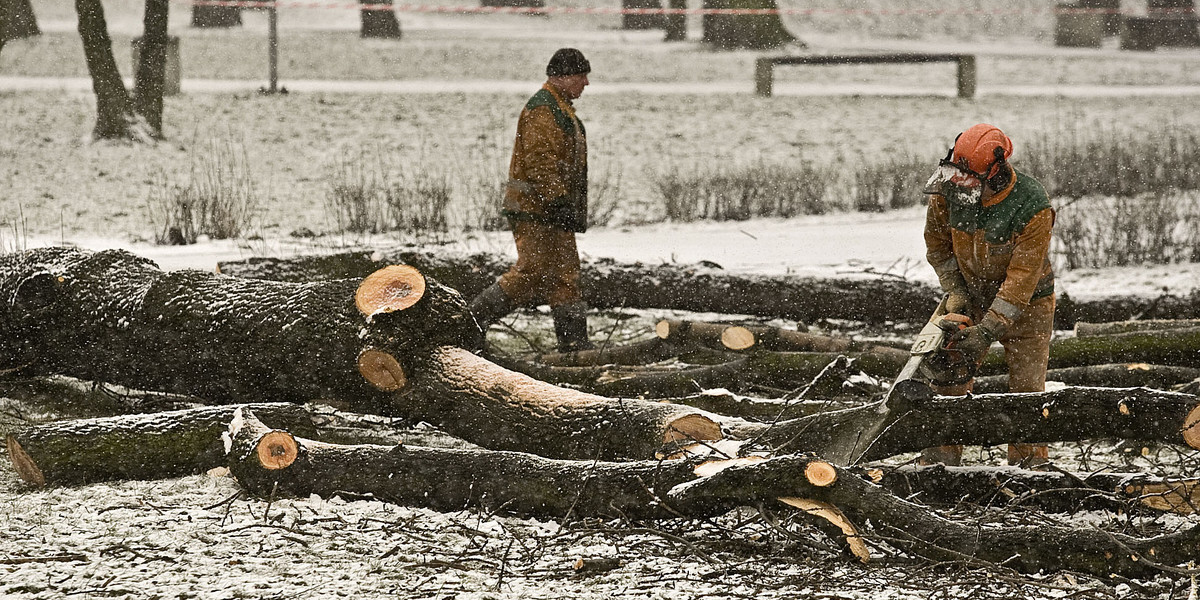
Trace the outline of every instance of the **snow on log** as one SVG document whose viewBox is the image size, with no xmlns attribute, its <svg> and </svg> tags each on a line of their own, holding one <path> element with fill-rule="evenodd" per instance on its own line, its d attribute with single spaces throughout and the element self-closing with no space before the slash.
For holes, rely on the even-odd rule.
<svg viewBox="0 0 1200 600">
<path fill-rule="evenodd" d="M 120 479 L 159 479 L 198 473 L 225 464 L 225 451 L 221 438 L 237 408 L 250 408 L 276 427 L 313 435 L 315 430 L 309 413 L 299 405 L 284 403 L 258 404 L 208 407 L 156 413 L 72 420 L 22 427 L 7 435 L 6 444 L 16 471 L 25 482 L 40 487 L 48 485 L 69 485 Z"/>
<path fill-rule="evenodd" d="M 667 444 L 719 440 L 723 435 L 715 416 L 686 406 L 638 400 L 615 400 L 553 385 L 504 368 L 460 348 L 440 347 L 429 353 L 410 385 L 421 401 L 411 403 L 411 417 L 437 423 L 450 433 L 489 448 L 529 452 L 553 458 L 651 458 Z"/>
<path fill-rule="evenodd" d="M 352 279 L 311 283 L 286 283 L 245 279 L 192 270 L 163 272 L 151 262 L 123 251 L 89 252 L 65 248 L 44 248 L 0 256 L 0 316 L 0 348 L 14 365 L 25 365 L 22 374 L 59 374 L 133 388 L 187 394 L 218 403 L 261 400 L 301 402 L 328 396 L 365 406 L 389 402 L 390 396 L 367 383 L 359 369 L 359 357 L 365 348 L 380 348 L 403 361 L 432 344 L 475 344 L 481 335 L 460 294 L 429 279 L 418 303 L 403 311 L 377 314 L 369 323 L 354 305 L 361 281 Z"/>
<path fill-rule="evenodd" d="M 925 320 L 936 304 L 939 291 L 928 284 L 872 275 L 831 279 L 791 276 L 734 275 L 711 263 L 650 265 L 639 263 L 618 263 L 606 258 L 583 263 L 581 282 L 584 298 L 593 308 L 658 308 L 777 317 L 809 321 L 821 318 L 837 318 L 876 322 L 887 320 Z M 222 262 L 217 266 L 220 272 L 242 277 L 294 281 L 363 276 L 387 264 L 408 264 L 471 297 L 493 283 L 512 264 L 508 257 L 483 253 L 457 255 L 441 250 L 436 253 L 407 249 L 395 249 L 373 252 L 354 252 L 325 256 L 288 259 L 260 258 Z"/>
<path fill-rule="evenodd" d="M 849 339 L 811 334 L 806 332 L 763 326 L 748 326 L 673 319 L 664 319 L 655 324 L 656 337 L 680 346 L 699 344 L 720 350 L 742 351 L 755 350 L 834 352 L 844 352 L 864 349 Z"/>
<path fill-rule="evenodd" d="M 1075 334 L 1080 337 L 1137 332 L 1170 330 L 1200 327 L 1200 319 L 1149 319 L 1147 320 L 1133 320 L 1103 323 L 1077 322 L 1074 327 Z"/>
<path fill-rule="evenodd" d="M 936 305 L 940 290 L 928 283 L 866 275 L 856 278 L 830 279 L 783 276 L 735 275 L 709 263 L 648 265 L 602 259 L 584 262 L 582 282 L 585 299 L 595 308 L 661 308 L 797 319 L 810 322 L 822 318 L 850 319 L 878 323 L 889 321 L 925 322 Z M 220 272 L 242 277 L 294 281 L 362 277 L 387 264 L 408 264 L 472 297 L 495 281 L 511 264 L 511 258 L 486 253 L 458 254 L 401 249 L 373 252 L 359 251 L 328 255 L 287 258 L 254 258 L 219 263 Z M 1152 297 L 1130 296 L 1077 300 L 1064 293 L 1058 299 L 1055 321 L 1059 328 L 1072 328 L 1077 321 L 1100 322 L 1134 319 L 1200 319 L 1200 288 L 1186 293 Z"/>
<path fill-rule="evenodd" d="M 1132 387 L 1146 387 L 1167 390 L 1200 378 L 1200 368 L 1153 365 L 1145 363 L 1125 363 L 1121 364 L 1108 364 L 1061 368 L 1048 370 L 1046 380 L 1074 386 L 1109 387 L 1125 388 Z M 1003 393 L 1008 391 L 1008 375 L 1004 374 L 978 377 L 974 380 L 974 393 Z"/>
<path fill-rule="evenodd" d="M 963 502 L 986 506 L 1006 506 L 1016 504 L 1049 512 L 1072 513 L 1082 510 L 1107 510 L 1115 512 L 1127 512 L 1136 507 L 1185 515 L 1194 514 L 1200 507 L 1200 479 L 1165 478 L 1142 473 L 1096 473 L 1078 474 L 1062 471 L 1035 471 L 1011 466 L 989 467 L 948 467 L 940 464 L 929 466 L 904 466 L 894 469 L 880 470 L 877 483 L 897 495 L 931 505 L 956 506 Z"/>
</svg>

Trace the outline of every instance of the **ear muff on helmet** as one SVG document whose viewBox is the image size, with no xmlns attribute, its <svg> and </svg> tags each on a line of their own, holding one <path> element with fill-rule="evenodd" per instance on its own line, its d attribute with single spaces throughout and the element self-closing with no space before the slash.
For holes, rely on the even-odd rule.
<svg viewBox="0 0 1200 600">
<path fill-rule="evenodd" d="M 1011 181 L 1012 175 L 1012 170 L 1008 167 L 1004 148 L 997 146 L 993 152 L 994 160 L 989 172 L 995 172 L 986 179 L 987 185 L 993 190 L 1002 190 L 1008 186 Z"/>
</svg>

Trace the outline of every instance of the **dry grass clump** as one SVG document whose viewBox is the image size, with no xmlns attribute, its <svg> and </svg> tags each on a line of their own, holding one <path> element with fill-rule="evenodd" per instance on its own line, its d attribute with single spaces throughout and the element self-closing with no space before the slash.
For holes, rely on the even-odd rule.
<svg viewBox="0 0 1200 600">
<path fill-rule="evenodd" d="M 1173 191 L 1145 193 L 1134 197 L 1106 197 L 1092 196 L 1071 202 L 1059 208 L 1055 230 L 1060 251 L 1069 269 L 1147 264 L 1167 264 L 1179 262 L 1200 262 L 1200 193 Z"/>
<path fill-rule="evenodd" d="M 1200 160 L 1200 136 L 1185 128 L 1164 126 L 1156 130 L 1142 131 L 1119 130 L 1112 128 L 1063 128 L 1056 131 L 1044 132 L 1029 139 L 1021 153 L 1021 167 L 1040 180 L 1052 197 L 1079 198 L 1092 195 L 1131 197 L 1148 192 L 1163 193 L 1174 190 L 1200 190 L 1200 171 L 1195 168 Z"/>
<path fill-rule="evenodd" d="M 194 244 L 201 235 L 214 239 L 233 239 L 243 237 L 251 230 L 253 221 L 262 201 L 255 178 L 251 172 L 249 160 L 244 144 L 225 139 L 212 141 L 200 146 L 200 151 L 191 155 L 191 168 L 187 182 L 180 184 L 169 181 L 165 174 L 159 172 L 147 196 L 146 213 L 154 232 L 155 242 L 161 244 Z"/>
</svg>

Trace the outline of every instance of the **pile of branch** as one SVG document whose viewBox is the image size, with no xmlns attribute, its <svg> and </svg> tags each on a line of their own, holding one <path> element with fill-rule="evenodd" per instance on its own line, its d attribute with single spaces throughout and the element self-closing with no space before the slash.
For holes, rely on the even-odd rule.
<svg viewBox="0 0 1200 600">
<path fill-rule="evenodd" d="M 713 516 L 737 507 L 773 503 L 792 507 L 826 522 L 860 561 L 870 557 L 869 532 L 896 548 L 935 560 L 984 560 L 1024 570 L 1067 569 L 1099 574 L 1145 575 L 1196 558 L 1197 528 L 1145 539 L 1101 531 L 1001 525 L 980 530 L 897 495 L 943 501 L 947 478 L 959 481 L 966 494 L 992 500 L 1087 485 L 1110 503 L 1186 513 L 1192 505 L 1195 482 L 1130 475 L 1089 480 L 1085 474 L 1051 480 L 1008 471 L 994 474 L 992 486 L 956 471 L 887 473 L 829 461 L 849 442 L 861 446 L 864 460 L 873 461 L 935 445 L 1122 438 L 1200 448 L 1200 399 L 1193 395 L 1143 389 L 1072 388 L 1055 392 L 907 401 L 886 407 L 893 416 L 879 434 L 860 439 L 884 406 L 879 402 L 763 423 L 671 403 L 609 398 L 553 385 L 509 370 L 471 352 L 480 334 L 460 295 L 411 266 L 383 268 L 365 277 L 303 284 L 252 280 L 192 271 L 165 273 L 129 253 L 42 249 L 0 257 L 0 345 L 13 362 L 4 368 L 25 375 L 59 374 L 195 396 L 217 403 L 324 398 L 363 412 L 382 412 L 428 422 L 479 447 L 470 449 L 334 444 L 309 437 L 300 424 L 272 415 L 278 406 L 217 407 L 181 413 L 128 417 L 30 426 L 14 432 L 6 442 L 23 478 L 39 486 L 108 478 L 168 476 L 226 463 L 245 488 L 256 493 L 361 493 L 396 502 L 444 509 L 480 506 L 530 516 L 596 515 L 643 519 Z M 215 457 L 217 423 L 228 426 L 226 452 Z M 772 344 L 831 342 L 818 340 L 777 336 Z M 1089 500 L 1064 491 L 1067 504 Z M 805 353 L 764 350 L 767 356 Z M 194 459 L 180 464 L 181 451 Z"/>
</svg>

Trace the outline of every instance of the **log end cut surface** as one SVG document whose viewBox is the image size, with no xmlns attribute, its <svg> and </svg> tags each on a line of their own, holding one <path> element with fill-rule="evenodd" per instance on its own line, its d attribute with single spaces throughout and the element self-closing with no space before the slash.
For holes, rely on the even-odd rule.
<svg viewBox="0 0 1200 600">
<path fill-rule="evenodd" d="M 1186 418 L 1182 428 L 1182 434 L 1185 441 L 1190 447 L 1200 449 L 1200 404 L 1190 410 Z"/>
<path fill-rule="evenodd" d="M 270 470 L 277 470 L 285 468 L 294 463 L 298 455 L 299 448 L 295 439 L 291 434 L 281 431 L 271 431 L 261 437 L 258 441 L 256 450 L 258 459 L 263 468 Z"/>
<path fill-rule="evenodd" d="M 745 327 L 739 326 L 730 326 L 722 331 L 720 338 L 721 342 L 725 347 L 736 351 L 749 349 L 756 344 L 755 334 Z"/>
<path fill-rule="evenodd" d="M 720 425 L 711 419 L 701 414 L 689 414 L 678 418 L 670 422 L 664 437 L 664 443 L 682 443 L 692 441 L 704 441 L 719 440 L 723 438 Z"/>
<path fill-rule="evenodd" d="M 407 384 L 407 378 L 402 367 L 396 358 L 389 353 L 375 348 L 369 348 L 360 353 L 358 360 L 358 366 L 360 374 L 377 389 L 390 392 L 402 389 Z"/>
<path fill-rule="evenodd" d="M 6 441 L 7 450 L 16 471 L 23 481 L 38 487 L 44 487 L 46 483 L 44 475 L 30 456 L 24 450 L 16 439 L 12 436 L 7 436 Z"/>
<path fill-rule="evenodd" d="M 358 309 L 364 316 L 405 310 L 418 302 L 424 294 L 426 289 L 425 277 L 415 268 L 407 265 L 391 265 L 375 272 L 365 278 L 357 290 L 355 300 Z"/>
<path fill-rule="evenodd" d="M 838 477 L 836 468 L 832 464 L 822 461 L 815 460 L 808 463 L 805 468 L 805 476 L 808 481 L 815 486 L 820 487 L 827 487 L 832 485 L 836 482 Z"/>
</svg>

